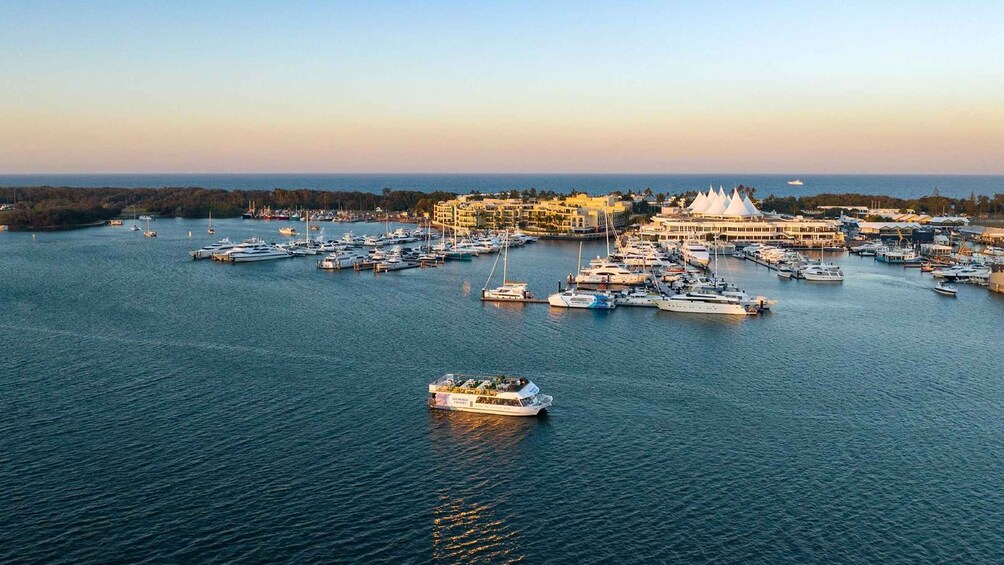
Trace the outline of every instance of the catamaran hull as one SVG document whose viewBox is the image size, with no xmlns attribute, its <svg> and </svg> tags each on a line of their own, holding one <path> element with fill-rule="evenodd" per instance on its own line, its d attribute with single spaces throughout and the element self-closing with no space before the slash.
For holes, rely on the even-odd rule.
<svg viewBox="0 0 1004 565">
<path fill-rule="evenodd" d="M 548 303 L 553 307 L 587 309 L 601 309 L 603 310 L 616 308 L 616 304 L 611 301 L 604 301 L 596 297 L 587 298 L 581 297 L 566 299 L 559 295 L 553 295 L 548 297 Z"/>
<path fill-rule="evenodd" d="M 429 404 L 430 409 L 466 412 L 505 416 L 529 417 L 538 416 L 551 406 L 552 398 L 543 394 L 539 403 L 526 406 L 507 406 L 484 404 L 477 403 L 470 395 L 445 393 L 437 393 L 435 399 L 430 399 Z"/>
</svg>

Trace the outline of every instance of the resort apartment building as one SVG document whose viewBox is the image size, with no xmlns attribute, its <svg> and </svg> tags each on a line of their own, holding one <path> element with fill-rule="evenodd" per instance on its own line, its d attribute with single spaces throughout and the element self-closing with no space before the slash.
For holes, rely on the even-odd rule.
<svg viewBox="0 0 1004 565">
<path fill-rule="evenodd" d="M 631 208 L 631 203 L 619 199 L 616 195 L 602 196 L 580 195 L 537 201 L 525 201 L 521 199 L 504 199 L 467 195 L 463 195 L 453 200 L 443 201 L 436 204 L 433 219 L 437 225 L 461 230 L 480 229 L 504 229 L 519 228 L 533 235 L 574 235 L 604 232 L 608 219 L 616 227 L 622 227 L 627 221 Z"/>
<path fill-rule="evenodd" d="M 737 190 L 729 198 L 720 187 L 717 193 L 710 189 L 707 195 L 700 193 L 691 205 L 685 208 L 668 209 L 653 218 L 650 223 L 640 228 L 640 237 L 655 241 L 673 242 L 694 239 L 705 241 L 716 239 L 723 242 L 762 243 L 802 248 L 814 248 L 843 245 L 844 238 L 839 221 L 775 215 L 763 215 L 747 197 L 740 197 Z"/>
</svg>

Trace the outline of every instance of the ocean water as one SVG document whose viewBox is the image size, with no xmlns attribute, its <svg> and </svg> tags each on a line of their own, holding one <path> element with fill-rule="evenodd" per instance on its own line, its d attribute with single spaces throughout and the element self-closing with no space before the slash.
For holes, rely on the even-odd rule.
<svg viewBox="0 0 1004 565">
<path fill-rule="evenodd" d="M 431 191 L 440 190 L 461 193 L 477 190 L 484 192 L 534 188 L 566 193 L 573 189 L 594 194 L 605 194 L 615 190 L 642 191 L 649 187 L 656 192 L 678 193 L 705 189 L 710 185 L 728 188 L 742 184 L 757 188 L 757 195 L 799 196 L 826 193 L 858 193 L 913 198 L 931 194 L 936 188 L 943 196 L 963 197 L 1004 193 L 1004 176 L 970 175 L 813 175 L 794 173 L 789 175 L 729 174 L 703 174 L 654 175 L 508 174 L 158 174 L 0 175 L 0 187 L 46 185 L 84 187 L 181 187 L 194 186 L 227 190 L 242 189 L 270 190 L 275 188 L 378 192 L 384 189 Z M 796 178 L 803 180 L 804 186 L 791 186 L 786 182 Z"/>
<path fill-rule="evenodd" d="M 719 319 L 624 308 L 610 312 L 568 311 L 541 305 L 482 305 L 477 298 L 494 258 L 386 274 L 318 271 L 309 258 L 250 265 L 190 261 L 186 251 L 207 243 L 204 221 L 155 221 L 159 239 L 112 227 L 53 233 L 0 233 L 0 388 L 0 562 L 478 562 L 997 563 L 1004 561 L 1004 354 L 1004 296 L 963 285 L 956 300 L 936 295 L 929 275 L 852 256 L 833 255 L 849 276 L 842 285 L 781 280 L 762 267 L 727 258 L 720 267 L 749 290 L 780 299 L 775 313 L 746 319 Z M 517 420 L 428 410 L 426 383 L 449 371 L 505 371 L 529 377 L 556 399 L 547 418 Z M 510 252 L 511 278 L 525 279 L 538 294 L 548 294 L 576 264 L 576 244 L 542 242 Z M 278 237 L 276 223 L 222 219 L 218 237 Z M 326 227 L 329 235 L 379 232 L 381 224 Z M 585 245 L 585 258 L 603 251 L 599 242 Z"/>
</svg>

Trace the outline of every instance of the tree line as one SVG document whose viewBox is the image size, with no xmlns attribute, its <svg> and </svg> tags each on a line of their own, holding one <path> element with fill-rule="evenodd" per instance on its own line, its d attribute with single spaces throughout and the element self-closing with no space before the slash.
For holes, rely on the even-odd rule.
<svg viewBox="0 0 1004 565">
<path fill-rule="evenodd" d="M 13 210 L 0 212 L 0 224 L 7 224 L 13 229 L 46 228 L 66 228 L 100 222 L 116 217 L 149 214 L 168 217 L 205 218 L 211 213 L 218 218 L 241 216 L 252 204 L 257 208 L 270 207 L 274 209 L 316 209 L 358 211 L 375 211 L 432 213 L 435 202 L 455 198 L 457 194 L 441 191 L 432 192 L 384 190 L 380 193 L 310 190 L 226 190 L 191 187 L 143 188 L 83 188 L 40 186 L 40 187 L 0 189 L 0 194 L 8 192 L 17 202 Z"/>
<path fill-rule="evenodd" d="M 787 214 L 796 214 L 806 211 L 818 210 L 819 206 L 866 206 L 872 208 L 884 208 L 902 211 L 911 210 L 917 213 L 935 216 L 952 216 L 965 215 L 973 218 L 988 217 L 996 217 L 1004 215 L 1004 193 L 998 193 L 991 196 L 970 194 L 967 198 L 954 198 L 942 196 L 935 190 L 932 195 L 911 199 L 905 199 L 887 196 L 849 193 L 845 194 L 822 194 L 798 197 L 779 197 L 771 195 L 760 201 L 759 206 L 762 211 L 774 211 Z"/>
<path fill-rule="evenodd" d="M 274 209 L 322 209 L 366 212 L 370 211 L 432 213 L 436 202 L 457 198 L 455 193 L 443 191 L 428 192 L 385 189 L 380 193 L 312 190 L 227 190 L 192 187 L 138 188 L 83 188 L 41 186 L 26 188 L 0 188 L 0 193 L 18 201 L 13 211 L 0 211 L 0 224 L 8 224 L 12 229 L 65 228 L 101 222 L 115 217 L 149 214 L 171 217 L 206 218 L 210 213 L 219 218 L 241 216 L 252 203 L 257 208 L 270 207 Z M 739 185 L 740 193 L 750 195 L 762 211 L 795 214 L 815 210 L 820 206 L 864 206 L 914 211 L 931 215 L 967 215 L 971 217 L 1004 217 L 1004 194 L 998 193 L 991 196 L 970 194 L 969 198 L 953 198 L 942 196 L 935 190 L 933 194 L 915 199 L 904 199 L 880 195 L 850 194 L 822 194 L 798 197 L 780 197 L 772 195 L 757 201 L 755 188 Z M 564 195 L 551 191 L 532 188 L 505 192 L 498 196 L 531 200 L 555 198 Z M 692 191 L 677 195 L 689 203 L 697 193 Z M 665 192 L 654 195 L 659 204 L 669 199 Z M 616 191 L 627 201 L 634 194 L 629 190 L 625 192 Z M 650 188 L 638 193 L 647 197 L 654 196 Z M 472 196 L 479 197 L 482 193 L 471 191 Z"/>
</svg>

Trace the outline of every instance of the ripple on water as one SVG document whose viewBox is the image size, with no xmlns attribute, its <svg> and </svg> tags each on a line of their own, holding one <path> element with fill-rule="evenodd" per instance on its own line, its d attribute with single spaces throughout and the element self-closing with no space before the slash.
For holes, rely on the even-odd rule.
<svg viewBox="0 0 1004 565">
<path fill-rule="evenodd" d="M 594 312 L 556 310 L 543 305 L 485 305 L 476 300 L 491 267 L 490 258 L 384 275 L 318 272 L 310 259 L 242 267 L 187 260 L 186 251 L 206 243 L 199 222 L 159 221 L 157 242 L 108 228 L 42 235 L 35 244 L 24 234 L 4 234 L 5 258 L 0 264 L 0 343 L 5 343 L 4 410 L 0 410 L 0 503 L 7 528 L 0 528 L 0 562 L 152 561 L 583 562 L 615 561 L 846 562 L 1004 562 L 1002 458 L 1004 381 L 999 378 L 1002 300 L 976 288 L 963 287 L 958 300 L 946 302 L 929 290 L 929 276 L 855 257 L 836 257 L 849 277 L 841 286 L 781 280 L 771 271 L 729 258 L 722 263 L 747 289 L 781 299 L 775 314 L 747 319 L 717 320 L 640 309 Z M 516 420 L 427 411 L 423 392 L 428 381 L 443 372 L 490 370 L 529 375 L 556 399 L 547 418 Z M 511 252 L 509 270 L 543 296 L 574 267 L 578 246 L 544 242 Z M 275 224 L 221 220 L 220 235 L 274 234 Z M 384 225 L 356 225 L 354 232 L 383 231 Z M 603 245 L 587 244 L 583 256 L 595 255 Z"/>
</svg>

